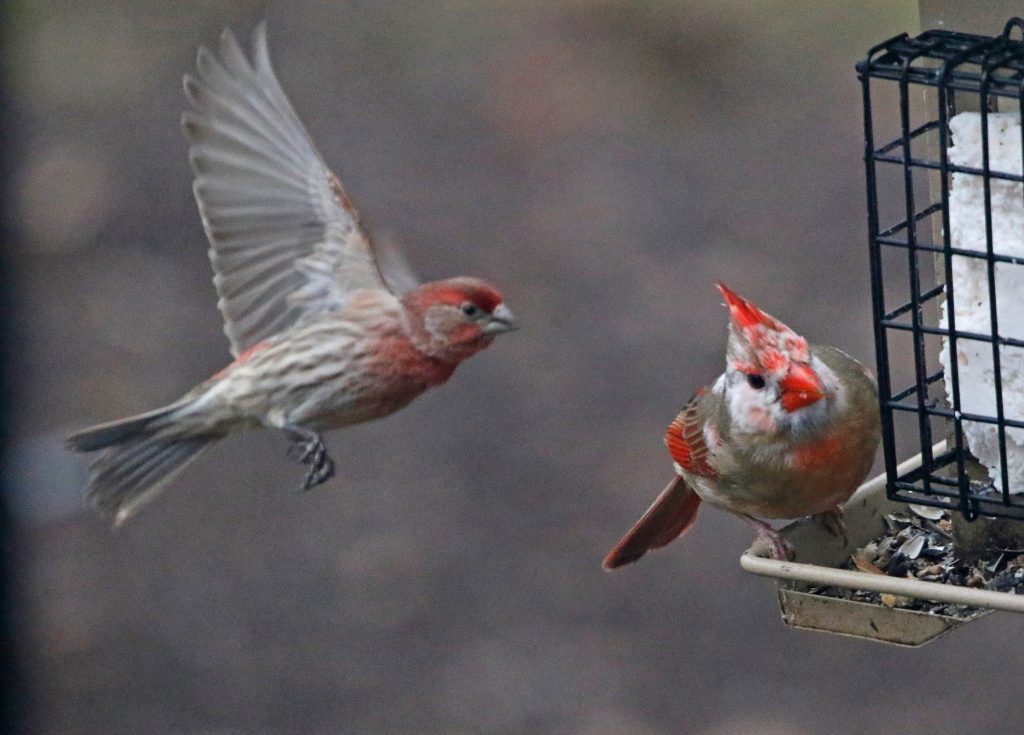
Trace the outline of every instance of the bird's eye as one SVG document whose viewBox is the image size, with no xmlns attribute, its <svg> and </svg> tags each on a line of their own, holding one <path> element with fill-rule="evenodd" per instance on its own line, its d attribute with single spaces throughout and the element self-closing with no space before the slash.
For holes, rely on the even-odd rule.
<svg viewBox="0 0 1024 735">
<path fill-rule="evenodd" d="M 479 312 L 479 308 L 474 304 L 470 302 L 464 302 L 460 307 L 461 311 L 468 317 L 472 317 L 476 316 Z"/>
<path fill-rule="evenodd" d="M 764 377 L 762 375 L 755 373 L 751 373 L 746 376 L 748 384 L 752 389 L 758 390 L 763 389 L 766 385 Z"/>
</svg>

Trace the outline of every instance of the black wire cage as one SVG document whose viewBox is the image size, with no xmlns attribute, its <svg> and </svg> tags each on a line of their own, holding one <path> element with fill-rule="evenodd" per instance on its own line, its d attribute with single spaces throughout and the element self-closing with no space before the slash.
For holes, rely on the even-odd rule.
<svg viewBox="0 0 1024 735">
<path fill-rule="evenodd" d="M 1024 519 L 1024 182 L 1024 125 L 1024 21 L 1015 17 L 995 38 L 933 29 L 913 38 L 904 34 L 877 45 L 857 67 L 863 90 L 866 176 L 873 307 L 887 492 L 891 499 L 958 510 L 971 520 L 981 515 Z M 900 449 L 922 453 L 921 467 L 899 475 L 896 458 Z"/>
</svg>

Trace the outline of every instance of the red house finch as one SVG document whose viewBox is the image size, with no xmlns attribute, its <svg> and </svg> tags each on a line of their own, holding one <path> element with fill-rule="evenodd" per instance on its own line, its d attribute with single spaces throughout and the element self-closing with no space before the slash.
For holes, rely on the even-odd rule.
<svg viewBox="0 0 1024 735">
<path fill-rule="evenodd" d="M 819 514 L 834 533 L 843 532 L 839 505 L 847 500 L 870 470 L 880 437 L 876 382 L 859 362 L 833 347 L 812 346 L 785 325 L 719 283 L 731 315 L 726 371 L 707 389 L 701 389 L 678 414 L 664 437 L 678 473 L 639 521 L 605 558 L 602 566 L 609 570 L 636 561 L 648 551 L 665 545 L 688 530 L 695 521 L 702 499 L 752 523 L 777 559 L 790 555 L 782 538 L 762 518 L 790 518 Z"/>
<path fill-rule="evenodd" d="M 400 409 L 428 389 L 445 382 L 461 362 L 488 346 L 496 335 L 515 329 L 514 317 L 495 288 L 480 279 L 461 277 L 418 285 L 407 270 L 394 264 L 394 254 L 376 251 L 358 225 L 358 216 L 338 180 L 326 167 L 281 88 L 270 65 L 264 26 L 255 32 L 252 63 L 228 30 L 222 34 L 219 59 L 201 47 L 197 59 L 198 76 L 185 76 L 184 89 L 196 110 L 182 116 L 195 177 L 193 188 L 209 243 L 219 305 L 235 361 L 164 408 L 81 431 L 68 440 L 76 451 L 106 450 L 93 462 L 87 499 L 119 524 L 132 515 L 189 462 L 221 437 L 244 428 L 266 427 L 280 430 L 294 442 L 288 454 L 310 466 L 303 489 L 325 482 L 334 472 L 319 432 L 382 417 Z"/>
</svg>

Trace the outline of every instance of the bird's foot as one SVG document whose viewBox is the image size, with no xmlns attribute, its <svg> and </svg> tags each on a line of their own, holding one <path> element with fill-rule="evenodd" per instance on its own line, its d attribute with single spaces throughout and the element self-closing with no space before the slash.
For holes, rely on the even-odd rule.
<svg viewBox="0 0 1024 735">
<path fill-rule="evenodd" d="M 816 516 L 815 516 L 822 524 L 827 531 L 834 537 L 842 537 L 844 542 L 844 546 L 849 545 L 849 539 L 841 508 L 837 506 Z"/>
<path fill-rule="evenodd" d="M 794 548 L 787 540 L 783 539 L 779 533 L 769 524 L 752 516 L 734 511 L 729 511 L 756 528 L 757 532 L 756 540 L 765 545 L 772 559 L 791 561 L 795 558 Z"/>
<path fill-rule="evenodd" d="M 289 459 L 306 464 L 317 461 L 319 455 L 326 454 L 326 449 L 321 437 L 315 434 L 311 437 L 301 436 L 294 438 L 292 444 L 288 447 L 287 454 Z"/>
<path fill-rule="evenodd" d="M 312 488 L 325 482 L 333 477 L 335 472 L 335 464 L 328 455 L 324 451 L 318 461 L 311 466 L 301 486 L 301 491 L 307 491 Z"/>
<path fill-rule="evenodd" d="M 293 440 L 288 449 L 288 458 L 309 465 L 309 470 L 300 488 L 301 491 L 306 491 L 329 480 L 334 475 L 335 469 L 334 463 L 328 455 L 323 438 L 317 433 L 306 429 L 292 428 L 288 430 Z"/>
<path fill-rule="evenodd" d="M 795 555 L 793 546 L 771 527 L 766 524 L 758 527 L 756 540 L 761 542 L 768 548 L 771 558 L 776 560 L 791 561 L 794 559 Z"/>
</svg>

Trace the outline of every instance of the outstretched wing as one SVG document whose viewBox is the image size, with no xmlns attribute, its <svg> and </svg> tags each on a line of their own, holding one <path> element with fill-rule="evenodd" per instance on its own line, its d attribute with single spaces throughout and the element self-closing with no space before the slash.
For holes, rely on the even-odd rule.
<svg viewBox="0 0 1024 735">
<path fill-rule="evenodd" d="M 195 176 L 193 188 L 209 243 L 220 307 L 234 356 L 310 315 L 338 309 L 353 289 L 386 289 L 369 240 L 359 227 L 357 214 L 336 176 L 326 167 L 276 79 L 269 60 L 265 25 L 260 23 L 254 34 L 252 62 L 245 56 L 231 32 L 226 29 L 220 38 L 219 59 L 202 47 L 197 54 L 197 76 L 186 75 L 183 86 L 195 110 L 184 113 L 182 123 L 190 145 L 190 160 Z"/>
</svg>

